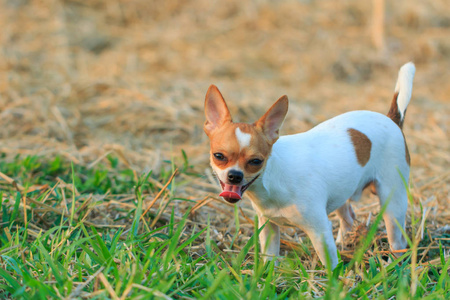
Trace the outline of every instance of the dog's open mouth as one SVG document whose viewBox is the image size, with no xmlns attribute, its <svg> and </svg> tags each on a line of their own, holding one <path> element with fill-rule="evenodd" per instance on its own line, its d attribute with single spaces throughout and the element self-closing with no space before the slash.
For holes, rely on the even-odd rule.
<svg viewBox="0 0 450 300">
<path fill-rule="evenodd" d="M 257 176 L 250 181 L 250 182 L 245 185 L 233 185 L 225 183 L 224 183 L 220 180 L 219 180 L 223 191 L 222 192 L 219 196 L 223 197 L 227 202 L 231 203 L 235 203 L 239 201 L 242 197 L 243 194 L 248 188 L 259 176 L 258 174 Z"/>
</svg>

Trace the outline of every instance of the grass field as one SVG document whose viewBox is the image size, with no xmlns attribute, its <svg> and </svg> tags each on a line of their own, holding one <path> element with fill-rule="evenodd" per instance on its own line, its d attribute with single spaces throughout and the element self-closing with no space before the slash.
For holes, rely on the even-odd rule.
<svg viewBox="0 0 450 300">
<path fill-rule="evenodd" d="M 183 298 L 223 299 L 328 298 L 398 299 L 413 298 L 440 299 L 450 298 L 449 264 L 450 248 L 450 145 L 449 132 L 450 8 L 444 0 L 386 2 L 384 48 L 374 47 L 371 40 L 371 1 L 225 1 L 158 1 L 0 0 L 0 207 L 0 298 L 159 299 Z M 288 94 L 291 106 L 282 133 L 302 132 L 333 116 L 350 110 L 365 109 L 387 113 L 399 67 L 411 59 L 418 67 L 404 128 L 412 160 L 406 235 L 410 250 L 399 259 L 391 258 L 377 199 L 368 193 L 354 206 L 358 222 L 339 251 L 342 262 L 333 272 L 321 265 L 305 233 L 288 228 L 282 230 L 282 259 L 279 267 L 263 263 L 256 237 L 258 228 L 248 198 L 233 206 L 222 201 L 208 165 L 208 141 L 203 132 L 203 100 L 211 82 L 220 87 L 234 115 L 242 121 L 254 121 L 281 95 Z M 331 213 L 330 218 L 337 233 L 337 217 Z"/>
</svg>

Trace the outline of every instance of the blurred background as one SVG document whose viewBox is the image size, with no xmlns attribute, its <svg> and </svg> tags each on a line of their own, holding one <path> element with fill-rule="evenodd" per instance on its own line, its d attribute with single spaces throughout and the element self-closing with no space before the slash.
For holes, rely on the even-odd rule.
<svg viewBox="0 0 450 300">
<path fill-rule="evenodd" d="M 290 100 L 290 108 L 282 133 L 286 134 L 304 131 L 333 116 L 351 110 L 364 109 L 387 113 L 391 101 L 399 67 L 412 60 L 417 68 L 411 104 L 408 109 L 404 130 L 412 157 L 412 185 L 416 196 L 435 205 L 448 204 L 450 153 L 449 139 L 450 51 L 450 6 L 447 0 L 358 1 L 354 0 L 215 1 L 201 0 L 184 1 L 114 0 L 0 0 L 0 151 L 6 160 L 16 155 L 63 156 L 78 164 L 89 164 L 112 152 L 118 153 L 134 169 L 140 171 L 152 169 L 156 172 L 163 167 L 164 161 L 181 155 L 181 148 L 185 151 L 195 169 L 201 174 L 207 172 L 209 144 L 202 127 L 204 122 L 203 105 L 205 93 L 210 84 L 217 84 L 237 121 L 255 121 L 280 95 L 287 94 Z"/>
</svg>

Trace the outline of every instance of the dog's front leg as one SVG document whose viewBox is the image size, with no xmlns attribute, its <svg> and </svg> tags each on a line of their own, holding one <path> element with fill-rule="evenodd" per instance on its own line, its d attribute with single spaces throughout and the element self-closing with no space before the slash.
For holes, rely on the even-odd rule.
<svg viewBox="0 0 450 300">
<path fill-rule="evenodd" d="M 309 223 L 309 226 L 303 226 L 303 230 L 307 233 L 320 259 L 325 266 L 327 263 L 327 252 L 329 257 L 330 261 L 331 268 L 334 269 L 338 263 L 337 249 L 336 246 L 332 231 L 332 227 L 331 223 L 326 215 L 316 218 L 314 223 Z"/>
<path fill-rule="evenodd" d="M 259 235 L 260 244 L 262 253 L 264 254 L 263 258 L 265 263 L 266 261 L 275 259 L 279 256 L 280 246 L 280 233 L 279 226 L 271 222 L 265 217 L 261 215 L 258 215 L 259 227 L 264 226 Z"/>
</svg>

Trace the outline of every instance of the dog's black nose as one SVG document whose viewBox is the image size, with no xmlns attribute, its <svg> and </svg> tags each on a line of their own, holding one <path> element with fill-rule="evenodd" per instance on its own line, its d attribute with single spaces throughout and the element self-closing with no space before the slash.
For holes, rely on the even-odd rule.
<svg viewBox="0 0 450 300">
<path fill-rule="evenodd" d="M 238 184 L 242 182 L 243 178 L 243 172 L 234 170 L 230 170 L 228 173 L 228 179 L 231 184 Z"/>
</svg>

